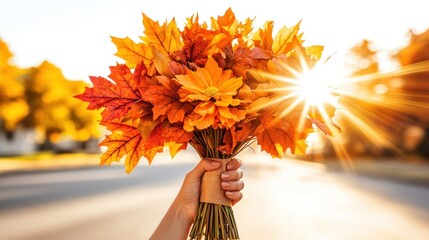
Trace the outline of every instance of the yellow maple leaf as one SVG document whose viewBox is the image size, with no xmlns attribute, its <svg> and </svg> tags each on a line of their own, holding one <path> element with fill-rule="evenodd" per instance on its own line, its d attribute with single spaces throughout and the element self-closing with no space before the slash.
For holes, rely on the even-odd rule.
<svg viewBox="0 0 429 240">
<path fill-rule="evenodd" d="M 293 43 L 292 45 L 295 36 L 299 43 L 303 43 L 301 39 L 302 35 L 298 35 L 300 25 L 301 21 L 299 21 L 296 25 L 290 28 L 289 28 L 285 26 L 279 30 L 277 34 L 274 39 L 272 49 L 275 55 L 284 54 L 282 53 L 287 53 L 295 47 Z"/>
<path fill-rule="evenodd" d="M 146 44 L 142 43 L 136 43 L 128 37 L 124 38 L 118 38 L 112 36 L 111 38 L 112 42 L 116 45 L 118 51 L 114 54 L 124 60 L 125 60 L 125 64 L 130 68 L 136 68 L 134 67 L 143 61 L 148 69 L 151 63 L 153 59 L 153 55 L 150 48 Z"/>
<path fill-rule="evenodd" d="M 166 22 L 161 26 L 158 21 L 154 21 L 143 13 L 143 23 L 145 30 L 144 29 L 145 36 L 141 37 L 144 42 L 152 46 L 164 54 L 169 55 L 174 52 L 182 49 L 184 44 L 180 36 L 180 32 L 178 28 L 174 18 L 167 24 Z"/>
</svg>

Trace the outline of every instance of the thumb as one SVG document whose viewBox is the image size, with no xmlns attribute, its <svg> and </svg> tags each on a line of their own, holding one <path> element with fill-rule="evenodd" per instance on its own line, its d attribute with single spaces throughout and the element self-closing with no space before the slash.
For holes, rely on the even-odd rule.
<svg viewBox="0 0 429 240">
<path fill-rule="evenodd" d="M 220 167 L 221 163 L 219 161 L 208 159 L 202 159 L 192 171 L 187 175 L 193 178 L 199 178 L 207 171 L 211 171 L 216 169 Z"/>
</svg>

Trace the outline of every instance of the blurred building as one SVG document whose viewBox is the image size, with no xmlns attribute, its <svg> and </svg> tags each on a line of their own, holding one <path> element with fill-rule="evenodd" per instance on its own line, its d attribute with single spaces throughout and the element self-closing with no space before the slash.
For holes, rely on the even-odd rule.
<svg viewBox="0 0 429 240">
<path fill-rule="evenodd" d="M 0 156 L 9 156 L 18 155 L 31 154 L 37 151 L 37 146 L 35 141 L 36 137 L 36 133 L 34 129 L 20 129 L 15 131 L 12 135 L 3 131 L 0 131 Z"/>
</svg>

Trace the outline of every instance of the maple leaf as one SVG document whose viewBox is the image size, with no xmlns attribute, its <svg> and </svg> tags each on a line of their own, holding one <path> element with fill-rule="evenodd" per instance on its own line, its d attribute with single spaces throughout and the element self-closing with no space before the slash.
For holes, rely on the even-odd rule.
<svg viewBox="0 0 429 240">
<path fill-rule="evenodd" d="M 132 69 L 134 68 L 143 61 L 148 69 L 153 60 L 153 55 L 150 48 L 144 43 L 136 43 L 128 37 L 124 38 L 111 37 L 112 42 L 116 45 L 118 51 L 114 54 L 123 59 L 128 67 Z"/>
<path fill-rule="evenodd" d="M 340 127 L 333 123 L 332 118 L 333 118 L 335 114 L 336 108 L 330 104 L 326 103 L 321 107 L 312 107 L 309 112 L 309 118 L 313 124 L 317 126 L 323 133 L 329 136 L 335 136 L 339 135 L 342 131 Z"/>
<path fill-rule="evenodd" d="M 76 96 L 78 98 L 89 103 L 88 109 L 93 110 L 103 108 L 102 116 L 104 121 L 125 117 L 135 103 L 141 101 L 141 97 L 140 93 L 141 89 L 145 87 L 145 82 L 140 75 L 141 71 L 136 71 L 136 76 L 132 74 L 129 68 L 122 64 L 118 64 L 118 65 L 110 67 L 111 73 L 109 76 L 113 81 L 113 82 L 101 77 L 90 77 L 91 82 L 93 83 L 93 87 L 91 88 L 86 87 L 84 93 Z"/>
<path fill-rule="evenodd" d="M 101 125 L 105 126 L 111 133 L 99 144 L 108 148 L 101 157 L 100 165 L 109 165 L 113 162 L 119 162 L 125 155 L 125 169 L 128 174 L 135 168 L 142 157 L 146 158 L 150 165 L 156 154 L 162 152 L 165 145 L 169 148 L 172 159 L 177 152 L 186 148 L 187 144 L 193 136 L 193 133 L 186 132 L 181 124 L 171 124 L 167 122 L 155 122 L 148 118 L 142 118 L 137 121 L 120 122 L 116 120 L 110 121 L 102 121 Z"/>
<path fill-rule="evenodd" d="M 150 135 L 153 130 L 159 123 L 158 121 L 153 121 L 151 116 L 143 116 L 145 117 L 141 117 L 138 121 L 137 127 L 143 139 L 147 139 Z"/>
<path fill-rule="evenodd" d="M 295 142 L 295 147 L 294 151 L 290 151 L 297 155 L 304 155 L 306 154 L 306 150 L 308 146 L 307 141 L 306 143 L 305 138 L 301 139 L 296 139 Z"/>
<path fill-rule="evenodd" d="M 243 37 L 248 35 L 253 29 L 251 25 L 252 25 L 253 20 L 249 18 L 246 19 L 244 23 L 237 20 L 234 13 L 231 8 L 228 8 L 223 16 L 218 16 L 217 20 L 216 18 L 211 17 L 211 21 L 212 29 L 213 29 L 220 32 L 225 33 L 231 37 L 231 41 L 234 38 L 238 38 L 238 40 L 242 40 Z"/>
<path fill-rule="evenodd" d="M 232 68 L 236 76 L 240 76 L 244 77 L 248 74 L 248 70 L 255 69 L 262 69 L 259 66 L 263 61 L 266 65 L 266 62 L 273 57 L 272 50 L 268 50 L 261 48 L 255 47 L 251 49 L 248 47 L 244 47 L 238 46 L 234 54 L 234 64 Z"/>
<path fill-rule="evenodd" d="M 169 149 L 170 154 L 171 158 L 175 158 L 174 157 L 178 151 L 186 149 L 188 142 L 192 139 L 193 135 L 193 133 L 191 132 L 185 131 L 183 127 L 183 124 L 172 124 L 168 123 L 168 124 L 164 123 L 162 134 L 162 138 L 164 139 L 164 145 L 168 147 Z"/>
<path fill-rule="evenodd" d="M 162 128 L 163 124 L 162 122 L 157 124 L 149 134 L 147 138 L 145 141 L 144 148 L 145 146 L 144 152 L 144 156 L 148 159 L 149 165 L 153 160 L 154 158 L 157 153 L 163 152 L 165 140 L 162 137 L 162 133 L 163 129 Z"/>
<path fill-rule="evenodd" d="M 107 150 L 102 154 L 101 159 L 100 166 L 105 164 L 110 165 L 114 161 L 119 162 L 122 157 L 126 156 L 125 162 L 126 172 L 130 173 L 137 164 L 145 152 L 144 142 L 140 133 L 137 127 L 128 124 L 117 122 L 108 122 L 104 121 L 100 123 L 108 128 L 113 134 L 107 136 L 100 144 L 100 146 L 106 146 Z"/>
<path fill-rule="evenodd" d="M 273 41 L 273 37 L 272 37 L 274 22 L 272 21 L 268 21 L 264 23 L 264 28 L 261 28 L 258 30 L 253 38 L 253 40 L 255 44 L 255 46 L 260 48 L 272 50 Z"/>
<path fill-rule="evenodd" d="M 186 132 L 181 124 L 173 124 L 166 122 L 162 122 L 158 124 L 154 128 L 150 133 L 148 137 L 145 141 L 145 146 L 144 155 L 148 160 L 150 164 L 157 153 L 163 152 L 164 147 L 168 147 L 170 152 L 171 157 L 174 158 L 177 152 L 181 150 L 186 149 L 187 144 L 193 136 L 193 133 Z"/>
<path fill-rule="evenodd" d="M 171 123 L 180 122 L 184 121 L 185 114 L 192 112 L 193 107 L 187 102 L 181 102 L 178 93 L 177 93 L 180 87 L 176 82 L 166 77 L 161 76 L 157 78 L 161 85 L 151 86 L 142 94 L 142 99 L 153 104 L 152 110 L 154 119 L 157 119 L 161 116 L 166 116 Z"/>
<path fill-rule="evenodd" d="M 330 120 L 327 122 L 323 122 L 316 119 L 311 119 L 312 122 L 325 134 L 329 136 L 338 136 L 341 132 L 341 128 L 334 123 Z"/>
<path fill-rule="evenodd" d="M 272 123 L 273 118 L 270 113 L 265 113 L 262 117 L 260 125 L 256 128 L 255 133 L 258 143 L 261 146 L 261 150 L 268 152 L 272 156 L 279 158 L 283 155 L 285 151 L 289 148 L 293 151 L 295 150 L 294 139 L 294 135 L 295 135 L 293 127 L 289 123 L 285 121 L 276 121 L 276 125 Z"/>
<path fill-rule="evenodd" d="M 299 28 L 301 21 L 299 21 L 296 25 L 290 28 L 289 28 L 285 26 L 279 30 L 273 41 L 272 49 L 275 55 L 279 55 L 285 53 L 287 53 L 293 49 L 299 44 L 300 45 L 302 41 L 300 40 L 301 38 L 298 34 Z"/>
<path fill-rule="evenodd" d="M 175 22 L 174 17 L 167 25 L 166 21 L 163 25 L 160 25 L 158 21 L 154 21 L 143 13 L 143 20 L 144 30 L 145 36 L 141 37 L 142 40 L 159 51 L 168 56 L 174 52 L 179 50 L 183 47 L 183 43 L 180 37 L 180 32 Z"/>
<path fill-rule="evenodd" d="M 184 42 L 184 45 L 181 51 L 176 56 L 180 62 L 185 63 L 195 63 L 198 67 L 204 66 L 207 60 L 208 56 L 217 53 L 228 45 L 230 41 L 225 34 L 211 29 L 207 29 L 207 24 L 201 24 L 197 21 L 199 20 L 198 15 L 195 16 L 187 19 L 187 24 L 181 35 Z"/>
<path fill-rule="evenodd" d="M 156 69 L 161 75 L 172 78 L 176 75 L 179 74 L 184 74 L 186 71 L 186 67 L 177 62 L 173 61 L 172 61 L 166 56 L 156 49 L 154 47 L 152 50 L 155 57 L 153 62 Z"/>
<path fill-rule="evenodd" d="M 254 134 L 253 133 L 255 129 L 252 123 L 245 120 L 232 126 L 228 129 L 225 130 L 225 133 L 223 138 L 222 145 L 218 149 L 227 154 L 236 155 L 240 149 L 237 149 L 240 145 L 241 144 L 249 142 L 253 138 Z"/>
</svg>

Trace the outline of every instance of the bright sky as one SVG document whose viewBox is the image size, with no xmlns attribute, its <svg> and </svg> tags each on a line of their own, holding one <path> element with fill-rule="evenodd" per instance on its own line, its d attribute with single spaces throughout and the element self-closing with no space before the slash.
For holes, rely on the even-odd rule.
<svg viewBox="0 0 429 240">
<path fill-rule="evenodd" d="M 0 0 L 0 38 L 8 44 L 11 50 L 15 54 L 14 61 L 18 66 L 25 67 L 37 66 L 44 60 L 48 60 L 61 68 L 68 79 L 88 80 L 88 75 L 101 76 L 108 76 L 108 67 L 121 60 L 112 55 L 117 51 L 109 36 L 124 37 L 128 36 L 135 40 L 142 35 L 143 28 L 141 22 L 143 12 L 154 20 L 164 21 L 175 17 L 178 24 L 182 27 L 186 17 L 198 12 L 201 20 L 208 20 L 209 16 L 222 15 L 230 6 L 240 21 L 248 17 L 255 17 L 254 28 L 258 28 L 267 20 L 274 20 L 277 27 L 290 26 L 302 19 L 301 29 L 307 46 L 316 44 L 325 46 L 324 57 L 334 53 L 341 54 L 364 38 L 374 41 L 377 48 L 387 51 L 407 43 L 407 31 L 412 28 L 418 33 L 429 28 L 429 17 L 426 0 L 403 0 L 387 1 L 365 0 L 298 0 L 284 0 L 280 1 L 266 0 L 257 1 L 249 0 L 237 0 L 231 1 L 219 0 L 213 1 L 181 0 L 59 0 Z"/>
</svg>

